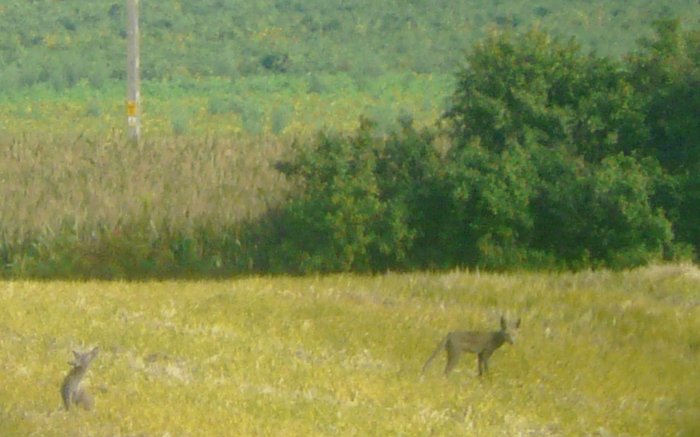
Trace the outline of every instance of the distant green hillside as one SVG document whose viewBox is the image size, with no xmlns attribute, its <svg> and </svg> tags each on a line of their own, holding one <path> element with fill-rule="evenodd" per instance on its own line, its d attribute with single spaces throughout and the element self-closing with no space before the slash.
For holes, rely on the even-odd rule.
<svg viewBox="0 0 700 437">
<path fill-rule="evenodd" d="M 463 52 L 486 33 L 500 29 L 518 29 L 538 23 L 547 30 L 560 35 L 573 36 L 586 47 L 604 54 L 619 55 L 632 49 L 636 40 L 648 33 L 653 20 L 666 16 L 683 17 L 685 27 L 697 27 L 700 22 L 700 6 L 696 0 L 637 1 L 615 0 L 578 1 L 542 0 L 527 2 L 515 0 L 414 0 L 392 1 L 360 0 L 200 0 L 194 1 L 161 0 L 141 2 L 143 78 L 147 80 L 192 79 L 213 76 L 235 79 L 242 76 L 269 72 L 295 74 L 343 72 L 354 77 L 371 78 L 390 71 L 413 71 L 419 73 L 453 72 L 463 57 Z M 125 1 L 107 0 L 10 0 L 0 6 L 0 89 L 14 89 L 47 82 L 58 90 L 70 87 L 84 79 L 95 89 L 124 76 Z"/>
</svg>

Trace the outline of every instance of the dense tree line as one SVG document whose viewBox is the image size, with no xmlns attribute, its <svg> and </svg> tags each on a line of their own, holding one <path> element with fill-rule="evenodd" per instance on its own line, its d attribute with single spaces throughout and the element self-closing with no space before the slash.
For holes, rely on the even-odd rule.
<svg viewBox="0 0 700 437">
<path fill-rule="evenodd" d="M 297 184 L 294 197 L 274 216 L 270 248 L 261 265 L 270 270 L 319 271 L 364 270 L 466 266 L 493 268 L 537 268 L 628 267 L 656 260 L 694 257 L 700 247 L 699 211 L 700 187 L 700 32 L 682 32 L 676 20 L 657 21 L 654 37 L 641 41 L 638 50 L 621 61 L 586 53 L 573 41 L 562 41 L 536 29 L 523 34 L 498 33 L 484 40 L 470 52 L 440 126 L 418 132 L 406 118 L 393 135 L 381 136 L 367 119 L 354 135 L 321 134 L 315 142 L 295 144 L 295 156 L 277 167 Z"/>
<path fill-rule="evenodd" d="M 181 1 L 141 2 L 142 76 L 145 81 L 185 81 L 191 84 L 211 76 L 235 80 L 243 76 L 267 74 L 297 74 L 346 72 L 359 80 L 376 77 L 387 71 L 451 72 L 463 50 L 483 36 L 488 29 L 521 29 L 536 23 L 564 35 L 577 35 L 587 47 L 617 55 L 628 49 L 635 38 L 647 31 L 650 18 L 671 14 L 691 17 L 696 14 L 690 2 L 682 0 L 638 0 L 635 8 L 627 7 L 622 0 L 585 2 L 574 6 L 565 1 L 524 4 L 515 0 L 494 1 L 454 0 L 379 2 L 363 0 L 259 0 L 252 2 L 232 0 L 200 0 L 195 2 Z M 64 1 L 34 0 L 30 1 L 7 1 L 0 5 L 0 91 L 46 84 L 60 91 L 85 81 L 96 90 L 124 80 L 125 26 L 125 4 L 123 0 Z M 606 33 L 598 31 L 609 22 Z"/>
</svg>

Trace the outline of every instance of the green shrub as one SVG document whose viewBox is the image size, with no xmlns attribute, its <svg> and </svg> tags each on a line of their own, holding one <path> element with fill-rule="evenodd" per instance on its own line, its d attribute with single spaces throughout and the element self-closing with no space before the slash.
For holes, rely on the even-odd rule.
<svg viewBox="0 0 700 437">
<path fill-rule="evenodd" d="M 276 270 L 318 271 L 377 270 L 393 266 L 405 259 L 415 234 L 409 226 L 409 205 L 406 198 L 409 192 L 404 182 L 415 183 L 413 179 L 395 179 L 407 176 L 405 167 L 398 172 L 389 172 L 393 165 L 407 158 L 391 154 L 396 145 L 374 136 L 374 126 L 364 119 L 358 131 L 352 136 L 323 134 L 312 144 L 296 143 L 294 159 L 279 164 L 278 168 L 297 184 L 297 192 L 283 209 L 279 232 L 280 244 L 271 263 Z"/>
<path fill-rule="evenodd" d="M 502 267 L 515 261 L 510 257 L 518 258 L 523 254 L 517 255 L 526 246 L 527 236 L 532 226 L 532 219 L 528 206 L 532 193 L 534 174 L 525 150 L 515 144 L 501 153 L 492 153 L 476 144 L 452 152 L 448 165 L 453 218 L 450 226 L 454 228 L 448 246 L 458 264 L 479 265 L 494 267 Z"/>
<path fill-rule="evenodd" d="M 643 167 L 633 158 L 620 155 L 606 157 L 591 176 L 588 188 L 590 192 L 590 202 L 587 209 L 588 238 L 584 242 L 594 259 L 600 260 L 613 267 L 627 267 L 645 264 L 662 257 L 664 248 L 672 243 L 673 237 L 671 226 L 663 211 L 655 208 L 651 203 L 652 180 Z"/>
</svg>

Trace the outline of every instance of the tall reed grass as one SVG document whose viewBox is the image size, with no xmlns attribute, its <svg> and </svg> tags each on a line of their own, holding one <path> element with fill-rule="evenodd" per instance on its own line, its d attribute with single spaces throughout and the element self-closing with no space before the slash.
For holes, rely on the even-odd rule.
<svg viewBox="0 0 700 437">
<path fill-rule="evenodd" d="M 284 154 L 284 142 L 274 140 L 242 141 L 213 138 L 195 139 L 184 137 L 153 140 L 136 146 L 113 136 L 98 139 L 41 136 L 13 139 L 0 148 L 0 253 L 4 257 L 5 271 L 28 272 L 28 259 L 50 259 L 69 254 L 110 241 L 142 240 L 141 245 L 157 241 L 171 248 L 173 242 L 163 240 L 167 235 L 193 239 L 196 233 L 216 234 L 258 217 L 280 202 L 286 190 L 285 179 L 269 165 Z"/>
</svg>

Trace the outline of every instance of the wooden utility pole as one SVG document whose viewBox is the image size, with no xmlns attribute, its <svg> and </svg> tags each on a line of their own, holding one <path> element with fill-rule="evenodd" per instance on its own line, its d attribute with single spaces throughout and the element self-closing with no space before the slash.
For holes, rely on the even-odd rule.
<svg viewBox="0 0 700 437">
<path fill-rule="evenodd" d="M 138 142 L 140 138 L 141 119 L 140 84 L 139 22 L 138 13 L 139 0 L 126 0 L 127 8 L 127 116 L 128 140 L 134 142 Z"/>
</svg>

